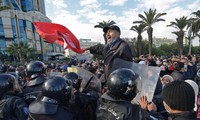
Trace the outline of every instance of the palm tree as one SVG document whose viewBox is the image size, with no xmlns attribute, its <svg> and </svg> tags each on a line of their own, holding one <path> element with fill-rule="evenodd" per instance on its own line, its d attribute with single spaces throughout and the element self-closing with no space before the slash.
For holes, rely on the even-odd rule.
<svg viewBox="0 0 200 120">
<path fill-rule="evenodd" d="M 105 22 L 107 21 L 99 22 L 98 21 L 98 25 L 95 25 L 94 28 L 99 28 L 103 29 L 105 27 L 110 26 L 116 24 L 114 21 L 107 20 L 109 21 Z M 105 45 L 107 42 L 106 37 L 106 33 L 103 33 L 103 38 L 104 36 Z"/>
<path fill-rule="evenodd" d="M 137 39 L 137 53 L 139 57 L 141 54 L 142 48 L 141 44 L 142 38 L 142 34 L 141 36 L 142 32 L 143 32 L 147 29 L 144 28 L 147 27 L 143 24 L 138 25 L 132 26 L 130 30 L 132 30 L 136 32 L 138 34 Z"/>
<path fill-rule="evenodd" d="M 184 16 L 178 19 L 176 18 L 174 23 L 173 21 L 169 23 L 171 24 L 166 26 L 168 27 L 169 26 L 170 26 L 175 28 L 179 30 L 180 31 L 171 32 L 177 36 L 178 51 L 179 56 L 180 55 L 184 54 L 183 53 L 183 40 L 185 32 L 184 29 L 188 24 L 189 21 L 188 21 L 187 17 Z"/>
<path fill-rule="evenodd" d="M 162 16 L 167 14 L 165 13 L 157 13 L 157 11 L 158 10 L 154 9 L 155 10 L 149 9 L 149 11 L 144 11 L 144 14 L 146 15 L 138 14 L 139 18 L 143 19 L 139 21 L 135 21 L 132 23 L 136 23 L 145 24 L 143 25 L 147 26 L 147 31 L 149 43 L 149 54 L 151 57 L 152 52 L 152 48 L 153 40 L 152 35 L 153 37 L 153 30 L 152 25 L 157 22 L 161 21 L 165 21 L 164 19 L 160 18 Z"/>
<path fill-rule="evenodd" d="M 192 40 L 196 37 L 194 36 L 193 36 L 191 32 L 188 31 L 188 33 L 186 37 L 184 38 L 188 40 L 189 50 L 188 51 L 188 55 L 191 55 L 192 51 Z"/>
<path fill-rule="evenodd" d="M 33 48 L 31 48 L 29 44 L 25 42 L 21 42 L 18 44 L 19 43 L 14 43 L 12 44 L 7 47 L 6 52 L 9 52 L 7 53 L 11 54 L 16 57 L 19 58 L 20 62 L 23 63 L 24 63 L 24 58 L 34 52 L 36 50 Z"/>
<path fill-rule="evenodd" d="M 188 32 L 194 36 L 192 37 L 198 37 L 199 38 L 199 42 L 200 44 L 200 39 L 199 35 L 200 37 L 199 31 L 200 33 L 200 10 L 197 11 L 192 13 L 195 17 L 190 18 L 189 20 L 189 24 L 188 25 L 189 31 Z"/>
<path fill-rule="evenodd" d="M 197 11 L 192 13 L 192 14 L 196 16 L 192 18 L 192 23 L 193 21 L 192 27 L 195 27 L 193 28 L 194 30 L 193 29 L 194 34 L 198 34 L 198 33 L 200 30 L 200 10 Z"/>
</svg>

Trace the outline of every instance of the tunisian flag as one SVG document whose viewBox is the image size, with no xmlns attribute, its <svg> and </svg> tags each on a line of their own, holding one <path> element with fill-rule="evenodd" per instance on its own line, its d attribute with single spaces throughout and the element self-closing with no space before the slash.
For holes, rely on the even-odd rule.
<svg viewBox="0 0 200 120">
<path fill-rule="evenodd" d="M 39 35 L 44 39 L 50 43 L 54 43 L 55 42 L 61 46 L 66 45 L 64 44 L 68 45 L 63 49 L 65 49 L 69 48 L 73 51 L 80 54 L 84 52 L 85 51 L 80 48 L 80 45 L 78 40 L 75 36 L 69 29 L 62 25 L 53 23 L 45 22 L 34 22 L 34 25 Z"/>
</svg>

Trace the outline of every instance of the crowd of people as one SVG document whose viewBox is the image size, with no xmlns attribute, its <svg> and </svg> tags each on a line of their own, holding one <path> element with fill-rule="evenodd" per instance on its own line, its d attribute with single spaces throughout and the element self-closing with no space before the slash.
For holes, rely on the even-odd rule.
<svg viewBox="0 0 200 120">
<path fill-rule="evenodd" d="M 3 64 L 1 68 L 0 81 L 0 120 L 195 120 L 200 119 L 200 99 L 199 95 L 200 75 L 200 59 L 196 56 L 176 56 L 164 57 L 148 56 L 142 55 L 138 58 L 133 58 L 131 50 L 128 44 L 120 38 L 121 31 L 119 27 L 114 25 L 115 26 L 106 27 L 102 30 L 106 33 L 107 43 L 105 46 L 93 46 L 83 49 L 88 50 L 94 54 L 102 54 L 104 57 L 103 64 L 97 60 L 93 61 L 83 61 L 79 62 L 75 61 L 70 61 L 70 63 L 56 63 L 46 64 L 41 61 L 31 61 L 21 66 Z M 154 93 L 153 99 L 150 101 L 147 100 L 147 96 L 141 96 L 137 103 L 130 102 L 135 98 L 139 91 L 138 84 L 141 79 L 136 69 L 124 68 L 119 68 L 115 70 L 112 70 L 113 66 L 112 65 L 116 58 L 119 58 L 130 62 L 134 62 L 141 66 L 152 66 L 160 68 L 159 76 Z M 88 71 L 88 73 L 92 73 L 92 76 L 86 72 L 80 74 L 82 71 L 69 71 L 72 65 Z"/>
</svg>

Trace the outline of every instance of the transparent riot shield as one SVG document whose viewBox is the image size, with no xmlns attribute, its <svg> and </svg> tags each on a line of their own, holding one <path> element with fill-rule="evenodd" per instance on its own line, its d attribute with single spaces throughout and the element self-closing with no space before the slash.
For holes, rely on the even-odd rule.
<svg viewBox="0 0 200 120">
<path fill-rule="evenodd" d="M 158 67 L 154 67 L 145 65 L 141 65 L 137 63 L 132 62 L 123 60 L 121 59 L 115 59 L 112 66 L 112 70 L 110 71 L 113 71 L 120 68 L 129 68 L 131 69 L 139 75 L 138 80 L 137 79 L 138 83 L 137 85 L 139 93 L 138 91 L 138 93 L 132 102 L 134 103 L 138 103 L 140 97 L 143 96 L 147 96 L 148 103 L 149 102 L 151 102 L 153 98 L 154 93 L 159 76 L 160 70 L 160 68 Z"/>
<path fill-rule="evenodd" d="M 80 89 L 79 89 L 81 92 L 85 90 L 86 89 L 90 89 L 95 91 L 99 93 L 101 92 L 101 81 L 92 73 L 82 68 L 76 66 L 72 66 L 72 70 L 73 69 L 75 68 L 77 73 L 82 79 L 81 86 L 80 84 Z"/>
</svg>

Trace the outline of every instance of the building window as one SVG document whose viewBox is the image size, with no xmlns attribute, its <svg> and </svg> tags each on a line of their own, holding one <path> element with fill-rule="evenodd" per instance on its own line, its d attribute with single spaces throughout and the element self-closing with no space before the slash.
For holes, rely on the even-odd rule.
<svg viewBox="0 0 200 120">
<path fill-rule="evenodd" d="M 11 2 L 14 8 L 14 10 L 20 10 L 20 9 L 15 0 L 11 0 Z"/>
<path fill-rule="evenodd" d="M 4 37 L 4 30 L 2 20 L 1 16 L 0 18 L 0 38 Z"/>
<path fill-rule="evenodd" d="M 32 30 L 32 23 L 30 21 L 26 21 L 26 27 L 31 30 Z"/>
<path fill-rule="evenodd" d="M 16 31 L 16 27 L 14 18 L 11 18 L 12 29 L 13 33 L 14 41 L 16 43 L 18 43 L 17 35 Z"/>
<path fill-rule="evenodd" d="M 20 35 L 21 41 L 26 42 L 27 41 L 25 31 L 25 22 L 27 21 L 20 19 L 18 20 L 19 22 Z"/>
<path fill-rule="evenodd" d="M 0 51 L 5 51 L 6 49 L 6 43 L 5 39 L 0 38 Z"/>
<path fill-rule="evenodd" d="M 49 52 L 54 52 L 53 49 L 53 45 L 48 43 L 47 42 L 48 46 L 48 49 L 47 47 L 48 51 Z"/>
<path fill-rule="evenodd" d="M 2 0 L 2 6 L 6 6 L 9 7 L 9 5 L 8 0 Z"/>
<path fill-rule="evenodd" d="M 21 7 L 24 12 L 33 11 L 34 9 L 34 7 L 33 0 L 21 0 Z"/>
</svg>

